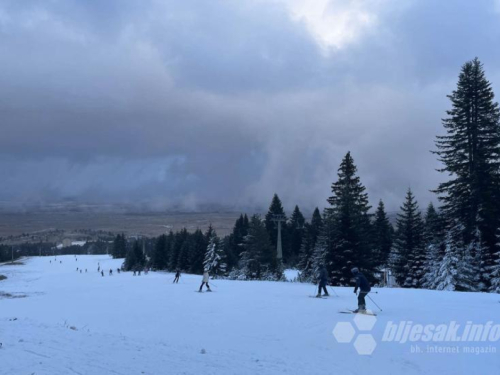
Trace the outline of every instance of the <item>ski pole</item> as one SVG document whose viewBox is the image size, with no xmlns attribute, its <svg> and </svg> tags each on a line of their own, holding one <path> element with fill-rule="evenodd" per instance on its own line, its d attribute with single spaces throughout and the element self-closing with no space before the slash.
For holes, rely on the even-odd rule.
<svg viewBox="0 0 500 375">
<path fill-rule="evenodd" d="M 330 287 L 331 289 L 336 296 L 339 297 L 339 296 L 336 292 L 334 288 L 331 286 Z"/>
<path fill-rule="evenodd" d="M 383 311 L 372 298 L 368 295 L 367 296 L 377 307 L 380 311 Z"/>
</svg>

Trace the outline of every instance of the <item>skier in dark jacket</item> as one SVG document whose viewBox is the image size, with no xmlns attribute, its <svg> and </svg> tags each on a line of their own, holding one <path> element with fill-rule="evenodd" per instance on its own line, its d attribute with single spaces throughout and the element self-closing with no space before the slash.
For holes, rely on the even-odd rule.
<svg viewBox="0 0 500 375">
<path fill-rule="evenodd" d="M 318 278 L 318 293 L 316 297 L 321 297 L 321 291 L 322 289 L 324 293 L 323 296 L 329 296 L 326 286 L 328 282 L 328 274 L 325 266 L 323 264 L 320 268 Z"/>
<path fill-rule="evenodd" d="M 176 270 L 175 278 L 174 279 L 173 283 L 177 283 L 179 282 L 180 274 L 181 276 L 180 270 Z"/>
<path fill-rule="evenodd" d="M 360 272 L 358 268 L 354 267 L 351 271 L 356 279 L 356 285 L 354 291 L 356 295 L 359 288 L 360 291 L 358 297 L 358 309 L 354 310 L 355 313 L 360 312 L 365 312 L 366 308 L 365 296 L 371 291 L 371 288 L 368 281 L 364 275 Z"/>
</svg>

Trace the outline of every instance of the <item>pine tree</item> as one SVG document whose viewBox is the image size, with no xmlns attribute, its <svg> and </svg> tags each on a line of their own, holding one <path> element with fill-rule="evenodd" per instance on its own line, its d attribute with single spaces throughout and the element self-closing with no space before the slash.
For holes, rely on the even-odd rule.
<svg viewBox="0 0 500 375">
<path fill-rule="evenodd" d="M 304 235 L 301 242 L 301 246 L 299 256 L 299 261 L 297 267 L 300 272 L 300 278 L 303 282 L 309 280 L 312 274 L 312 258 L 315 244 L 313 243 L 312 227 L 310 224 L 306 223 L 304 227 Z"/>
<path fill-rule="evenodd" d="M 240 215 L 240 216 L 236 221 L 234 226 L 232 232 L 225 241 L 225 246 L 227 257 L 228 269 L 230 270 L 237 266 L 239 260 L 243 249 L 242 245 L 245 237 L 248 233 L 249 221 L 247 215 Z"/>
<path fill-rule="evenodd" d="M 312 236 L 313 243 L 315 243 L 323 225 L 323 220 L 319 210 L 317 206 L 313 213 L 311 221 L 311 227 L 313 238 Z"/>
<path fill-rule="evenodd" d="M 208 271 L 213 277 L 221 276 L 225 275 L 227 269 L 227 265 L 225 259 L 225 255 L 222 242 L 219 238 L 214 231 L 211 235 L 207 248 L 204 260 L 204 270 Z"/>
<path fill-rule="evenodd" d="M 425 242 L 426 254 L 423 273 L 422 288 L 435 289 L 441 260 L 443 259 L 445 251 L 444 236 L 444 223 L 439 213 L 435 209 L 434 205 L 430 203 L 426 212 L 425 219 L 424 240 Z"/>
<path fill-rule="evenodd" d="M 405 201 L 398 216 L 396 225 L 397 229 L 396 234 L 396 239 L 394 244 L 395 258 L 395 263 L 393 266 L 396 280 L 400 286 L 417 288 L 421 287 L 424 275 L 425 253 L 425 247 L 423 234 L 423 223 L 418 205 L 410 188 L 407 193 Z"/>
<path fill-rule="evenodd" d="M 332 268 L 330 263 L 328 265 L 327 258 L 328 254 L 333 250 L 332 247 L 333 241 L 332 241 L 334 230 L 334 221 L 332 218 L 332 213 L 330 209 L 325 209 L 323 214 L 322 223 L 321 229 L 316 239 L 316 243 L 313 249 L 312 260 L 312 269 L 309 280 L 315 282 L 319 273 L 321 267 L 323 266 L 327 267 L 327 270 Z"/>
<path fill-rule="evenodd" d="M 461 237 L 461 233 L 457 234 L 450 230 L 446 233 L 445 246 L 445 254 L 440 264 L 438 275 L 436 282 L 436 290 L 443 290 L 454 291 L 458 282 L 457 278 L 459 270 L 459 259 L 457 255 L 457 252 L 463 249 L 463 243 L 457 241 L 457 239 Z"/>
<path fill-rule="evenodd" d="M 318 237 L 322 229 L 323 223 L 321 215 L 318 208 L 316 208 L 313 213 L 311 223 L 304 223 L 304 233 L 300 250 L 298 268 L 300 272 L 300 281 L 311 281 L 314 273 L 314 253 Z"/>
<path fill-rule="evenodd" d="M 457 291 L 478 291 L 479 272 L 476 260 L 472 254 L 471 244 L 475 241 L 481 241 L 478 237 L 467 246 L 463 241 L 464 225 L 457 222 L 447 231 L 445 243 L 445 254 L 440 266 L 436 283 L 436 289 L 440 290 Z"/>
<path fill-rule="evenodd" d="M 113 258 L 125 258 L 127 252 L 127 248 L 125 236 L 124 234 L 118 234 L 115 238 L 113 242 L 113 245 L 111 253 Z"/>
<path fill-rule="evenodd" d="M 129 250 L 125 258 L 124 265 L 125 270 L 130 271 L 130 270 L 143 268 L 145 264 L 145 257 L 143 252 L 142 243 L 139 241 L 135 241 L 133 246 Z"/>
<path fill-rule="evenodd" d="M 177 232 L 173 235 L 172 248 L 170 259 L 170 270 L 174 270 L 179 269 L 186 271 L 180 264 L 181 252 L 184 246 L 184 243 L 188 240 L 189 234 L 186 228 L 183 228 L 181 231 Z"/>
<path fill-rule="evenodd" d="M 248 234 L 245 238 L 243 245 L 244 251 L 242 252 L 240 264 L 241 276 L 245 279 L 258 279 L 267 278 L 280 279 L 283 277 L 279 272 L 275 249 L 273 249 L 270 242 L 269 235 L 264 224 L 258 215 L 254 215 L 250 220 Z"/>
<path fill-rule="evenodd" d="M 302 244 L 304 232 L 305 219 L 300 210 L 298 206 L 296 206 L 290 218 L 289 222 L 287 226 L 289 232 L 290 248 L 290 252 L 287 263 L 291 268 L 297 263 L 299 256 L 300 251 Z"/>
<path fill-rule="evenodd" d="M 449 224 L 457 221 L 462 223 L 464 240 L 467 245 L 473 240 L 476 227 L 480 230 L 485 249 L 482 255 L 484 274 L 483 281 L 489 285 L 496 249 L 496 230 L 499 226 L 500 214 L 500 171 L 500 110 L 497 102 L 494 102 L 494 95 L 490 82 L 486 79 L 483 67 L 477 58 L 464 64 L 460 73 L 457 88 L 448 96 L 452 104 L 452 109 L 447 111 L 448 117 L 442 121 L 447 135 L 437 137 L 436 145 L 438 158 L 445 166 L 440 170 L 453 178 L 439 185 L 436 191 L 442 204 L 442 210 Z"/>
<path fill-rule="evenodd" d="M 375 215 L 375 219 L 373 225 L 373 258 L 376 267 L 383 267 L 387 265 L 389 255 L 391 251 L 393 240 L 393 228 L 387 216 L 383 202 L 380 199 Z"/>
<path fill-rule="evenodd" d="M 500 229 L 498 230 L 497 231 L 497 237 L 498 241 L 497 242 L 496 251 L 494 254 L 494 264 L 491 269 L 491 282 L 490 291 L 496 293 L 500 293 Z"/>
<path fill-rule="evenodd" d="M 160 270 L 164 270 L 168 267 L 170 244 L 169 244 L 167 235 L 160 235 L 157 239 L 155 245 L 152 256 L 151 263 L 153 268 Z"/>
<path fill-rule="evenodd" d="M 190 244 L 191 246 L 189 250 L 188 263 L 187 267 L 191 273 L 196 274 L 202 274 L 204 270 L 204 262 L 206 250 L 210 239 L 215 233 L 215 231 L 211 225 L 210 225 L 205 234 L 198 228 L 194 233 L 190 235 L 191 239 Z"/>
<path fill-rule="evenodd" d="M 333 196 L 327 199 L 331 206 L 329 215 L 325 222 L 332 219 L 332 223 L 325 224 L 325 228 L 332 228 L 332 232 L 328 233 L 329 241 L 326 251 L 325 259 L 328 272 L 333 283 L 337 285 L 347 285 L 352 278 L 351 269 L 356 266 L 361 269 L 369 279 L 374 280 L 374 269 L 371 250 L 369 243 L 369 237 L 371 229 L 368 214 L 370 208 L 365 187 L 361 184 L 360 179 L 356 174 L 357 170 L 349 151 L 342 161 L 338 173 L 338 181 L 332 184 Z"/>
<path fill-rule="evenodd" d="M 283 216 L 286 222 L 287 218 L 284 211 L 281 201 L 277 194 L 274 194 L 273 198 L 268 211 L 265 217 L 265 227 L 268 232 L 271 244 L 274 249 L 278 248 L 277 247 L 277 239 L 278 231 L 276 222 L 273 221 L 275 215 L 279 215 Z M 283 225 L 281 233 L 282 243 L 283 259 L 286 263 L 291 256 L 289 244 L 288 234 L 286 229 L 286 225 Z"/>
</svg>

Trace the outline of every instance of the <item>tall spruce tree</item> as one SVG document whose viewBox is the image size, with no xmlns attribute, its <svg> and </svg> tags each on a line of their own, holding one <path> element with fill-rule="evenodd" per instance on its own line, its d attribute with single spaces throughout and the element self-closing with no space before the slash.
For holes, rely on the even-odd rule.
<svg viewBox="0 0 500 375">
<path fill-rule="evenodd" d="M 313 242 L 315 243 L 323 225 L 323 222 L 321 214 L 318 207 L 316 207 L 313 213 L 311 220 L 311 227 L 313 235 Z"/>
<path fill-rule="evenodd" d="M 452 107 L 447 113 L 448 117 L 442 121 L 447 135 L 437 137 L 435 152 L 444 166 L 440 171 L 451 176 L 450 180 L 439 185 L 436 191 L 442 204 L 442 209 L 449 227 L 458 220 L 463 228 L 463 239 L 466 246 L 474 240 L 474 230 L 479 227 L 484 248 L 482 256 L 483 282 L 489 286 L 491 282 L 491 272 L 495 264 L 496 240 L 496 231 L 499 226 L 500 214 L 500 173 L 500 110 L 497 102 L 494 102 L 494 95 L 490 82 L 486 79 L 484 69 L 478 58 L 463 64 L 459 77 L 457 87 L 448 97 L 451 101 Z"/>
<path fill-rule="evenodd" d="M 435 289 L 441 261 L 443 259 L 445 252 L 445 244 L 444 223 L 440 214 L 436 210 L 433 204 L 431 202 L 428 206 L 425 216 L 425 220 L 424 237 L 426 253 L 424 268 L 424 273 L 422 281 L 422 288 Z"/>
<path fill-rule="evenodd" d="M 230 270 L 236 266 L 240 258 L 241 253 L 243 249 L 242 245 L 245 237 L 248 233 L 249 221 L 247 215 L 241 214 L 239 218 L 236 221 L 231 234 L 228 237 L 225 242 L 226 243 L 225 248 L 226 248 L 227 260 L 228 269 Z"/>
<path fill-rule="evenodd" d="M 314 273 L 314 254 L 317 240 L 322 228 L 323 223 L 321 215 L 318 208 L 316 208 L 313 213 L 311 223 L 304 223 L 304 233 L 301 245 L 298 267 L 301 281 L 311 281 Z"/>
<path fill-rule="evenodd" d="M 143 268 L 145 264 L 146 259 L 143 250 L 143 246 L 141 241 L 135 241 L 132 247 L 128 251 L 124 261 L 124 267 L 126 271 L 134 270 Z"/>
<path fill-rule="evenodd" d="M 248 233 L 244 240 L 243 245 L 244 251 L 242 252 L 240 264 L 241 276 L 246 279 L 281 279 L 283 275 L 279 274 L 278 263 L 276 257 L 276 251 L 271 245 L 268 233 L 264 224 L 258 215 L 253 215 L 249 223 Z"/>
<path fill-rule="evenodd" d="M 394 249 L 395 255 L 393 258 L 394 262 L 393 267 L 397 283 L 403 287 L 410 287 L 417 288 L 421 287 L 423 279 L 425 259 L 424 226 L 419 208 L 411 189 L 408 189 L 405 201 L 398 216 L 396 226 L 396 238 L 394 244 Z"/>
<path fill-rule="evenodd" d="M 127 242 L 124 234 L 118 234 L 115 238 L 113 242 L 113 245 L 111 253 L 113 258 L 125 258 L 125 257 L 127 253 Z"/>
<path fill-rule="evenodd" d="M 289 232 L 290 248 L 290 252 L 287 263 L 291 267 L 297 264 L 305 230 L 304 231 L 305 219 L 300 210 L 298 206 L 296 205 L 294 210 L 287 225 Z"/>
<path fill-rule="evenodd" d="M 496 251 L 494 254 L 494 265 L 492 266 L 491 279 L 491 283 L 490 290 L 491 292 L 500 293 L 500 228 L 497 232 L 497 237 L 499 240 L 496 247 Z"/>
<path fill-rule="evenodd" d="M 314 244 L 312 238 L 312 227 L 309 223 L 305 223 L 303 231 L 304 233 L 301 243 L 301 245 L 297 267 L 300 272 L 300 281 L 308 281 L 312 273 L 312 257 L 314 249 Z"/>
<path fill-rule="evenodd" d="M 375 215 L 375 219 L 373 223 L 373 258 L 376 267 L 382 267 L 387 265 L 388 259 L 391 251 L 393 240 L 393 233 L 394 231 L 391 223 L 390 223 L 386 213 L 384 203 L 380 199 Z"/>
<path fill-rule="evenodd" d="M 481 241 L 476 230 L 475 239 L 468 245 L 464 243 L 464 225 L 457 221 L 447 232 L 445 240 L 445 254 L 441 262 L 436 282 L 436 289 L 440 290 L 457 291 L 478 291 L 480 275 L 477 264 L 471 251 L 474 241 Z"/>
<path fill-rule="evenodd" d="M 287 218 L 284 211 L 282 203 L 280 199 L 277 194 L 274 194 L 273 198 L 268 211 L 265 216 L 265 227 L 268 232 L 270 241 L 272 246 L 276 249 L 277 245 L 277 236 L 278 232 L 277 225 L 273 220 L 275 215 L 282 215 L 286 221 L 282 225 L 281 237 L 282 241 L 283 261 L 287 262 L 290 257 L 290 251 L 289 242 L 286 223 Z"/>
<path fill-rule="evenodd" d="M 189 248 L 188 267 L 189 271 L 194 274 L 202 274 L 204 270 L 204 262 L 206 250 L 210 239 L 215 233 L 215 231 L 211 225 L 210 225 L 205 234 L 199 229 L 189 236 L 192 238 L 190 250 Z"/>
<path fill-rule="evenodd" d="M 312 271 L 310 276 L 310 280 L 316 282 L 319 274 L 320 268 L 323 266 L 328 266 L 327 257 L 334 249 L 332 245 L 333 243 L 333 237 L 335 225 L 332 215 L 332 209 L 325 209 L 322 218 L 322 225 L 317 237 L 312 256 Z M 326 270 L 332 270 L 331 266 Z M 330 280 L 331 284 L 332 280 Z"/>
<path fill-rule="evenodd" d="M 186 228 L 184 228 L 180 231 L 175 233 L 173 238 L 172 245 L 172 249 L 170 257 L 170 269 L 173 270 L 180 269 L 184 271 L 183 264 L 188 262 L 181 262 L 181 255 L 185 242 L 189 239 L 189 234 Z M 183 252 L 182 256 L 188 255 Z"/>
<path fill-rule="evenodd" d="M 332 219 L 333 223 L 325 223 L 325 229 L 332 229 L 332 233 L 325 233 L 328 237 L 328 243 L 326 247 L 325 261 L 332 283 L 339 285 L 347 285 L 352 279 L 351 268 L 356 267 L 362 269 L 366 276 L 372 280 L 374 279 L 372 252 L 369 243 L 369 237 L 371 229 L 368 213 L 370 208 L 367 194 L 357 174 L 357 169 L 349 151 L 342 161 L 338 173 L 338 180 L 332 184 L 333 196 L 327 199 L 331 206 L 329 215 L 325 218 L 325 222 Z"/>
<path fill-rule="evenodd" d="M 226 255 L 224 251 L 223 244 L 222 240 L 216 235 L 215 231 L 213 231 L 209 240 L 208 246 L 207 247 L 203 264 L 204 266 L 204 270 L 208 271 L 214 277 L 219 277 L 225 275 L 227 270 Z"/>
<path fill-rule="evenodd" d="M 151 260 L 151 264 L 154 269 L 162 270 L 167 269 L 168 266 L 170 246 L 167 235 L 163 234 L 158 237 L 156 241 Z"/>
</svg>

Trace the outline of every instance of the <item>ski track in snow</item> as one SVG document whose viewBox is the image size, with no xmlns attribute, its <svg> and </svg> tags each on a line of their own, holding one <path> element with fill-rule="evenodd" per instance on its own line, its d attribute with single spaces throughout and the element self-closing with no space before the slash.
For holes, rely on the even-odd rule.
<svg viewBox="0 0 500 375">
<path fill-rule="evenodd" d="M 130 273 L 115 274 L 122 261 L 103 256 L 71 256 L 60 256 L 55 263 L 51 257 L 25 259 L 25 265 L 0 265 L 0 272 L 9 278 L 0 282 L 0 293 L 21 294 L 27 298 L 0 298 L 0 375 L 76 375 L 183 374 L 381 374 L 496 374 L 500 366 L 500 346 L 496 341 L 497 354 L 467 355 L 410 354 L 410 344 L 381 343 L 383 329 L 388 321 L 398 323 L 401 319 L 426 324 L 440 324 L 452 321 L 499 324 L 500 308 L 498 295 L 475 293 L 455 293 L 417 290 L 383 289 L 371 296 L 385 309 L 377 317 L 377 323 L 372 333 L 379 344 L 371 356 L 359 356 L 351 344 L 338 344 L 331 333 L 337 322 L 352 321 L 353 317 L 337 312 L 348 307 L 355 307 L 356 299 L 351 288 L 335 288 L 340 297 L 317 300 L 308 298 L 317 288 L 309 284 L 215 280 L 212 286 L 216 293 L 193 293 L 201 284 L 201 276 L 183 274 L 179 284 L 172 284 L 173 274 L 152 271 L 149 275 L 134 276 Z M 105 272 L 104 278 L 97 271 L 98 261 Z M 88 272 L 80 274 L 75 268 L 87 268 Z M 108 276 L 109 267 L 114 270 L 113 276 Z"/>
</svg>

